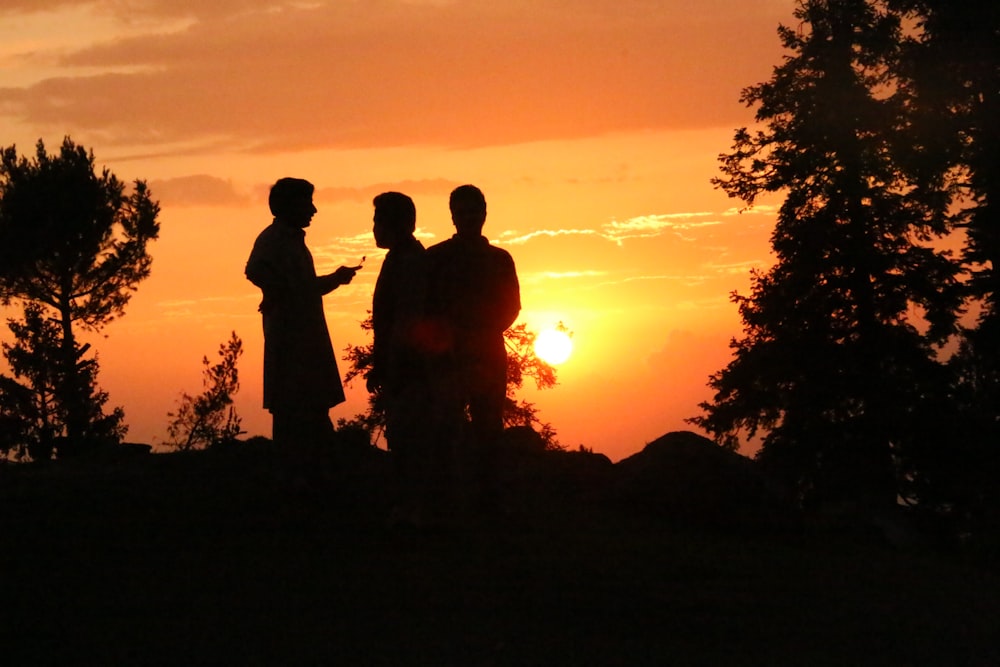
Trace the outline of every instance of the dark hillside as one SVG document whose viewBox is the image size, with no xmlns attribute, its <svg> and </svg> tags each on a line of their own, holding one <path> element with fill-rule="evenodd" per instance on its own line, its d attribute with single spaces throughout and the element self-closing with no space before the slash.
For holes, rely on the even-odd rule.
<svg viewBox="0 0 1000 667">
<path fill-rule="evenodd" d="M 833 541 L 801 534 L 755 534 L 720 526 L 671 521 L 656 513 L 630 512 L 628 503 L 607 501 L 615 492 L 585 493 L 565 481 L 565 471 L 586 469 L 590 485 L 600 469 L 615 479 L 621 464 L 580 465 L 575 453 L 553 453 L 563 481 L 547 485 L 537 466 L 513 513 L 498 520 L 418 532 L 389 529 L 385 460 L 379 452 L 363 452 L 324 462 L 330 481 L 323 494 L 304 494 L 288 483 L 287 462 L 265 442 L 229 450 L 145 456 L 105 463 L 83 461 L 0 468 L 0 665 L 180 665 L 830 665 L 1000 665 L 996 618 L 1000 618 L 1000 580 L 993 574 L 960 564 L 955 558 L 846 539 Z"/>
</svg>

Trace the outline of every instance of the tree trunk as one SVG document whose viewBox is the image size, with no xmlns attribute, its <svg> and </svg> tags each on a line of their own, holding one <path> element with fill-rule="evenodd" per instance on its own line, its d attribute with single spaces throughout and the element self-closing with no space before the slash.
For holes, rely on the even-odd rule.
<svg viewBox="0 0 1000 667">
<path fill-rule="evenodd" d="M 60 451 L 60 457 L 69 452 L 79 452 L 87 449 L 86 437 L 88 418 L 85 398 L 78 365 L 79 354 L 72 325 L 71 303 L 68 297 L 63 297 L 60 306 L 60 323 L 62 330 L 62 337 L 57 384 L 58 397 L 64 408 L 66 417 L 65 444 L 59 449 L 68 451 Z"/>
</svg>

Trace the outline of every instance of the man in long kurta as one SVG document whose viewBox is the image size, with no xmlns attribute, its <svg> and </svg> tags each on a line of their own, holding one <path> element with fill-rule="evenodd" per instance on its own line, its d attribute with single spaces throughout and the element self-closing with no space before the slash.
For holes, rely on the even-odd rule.
<svg viewBox="0 0 1000 667">
<path fill-rule="evenodd" d="M 314 186 L 304 179 L 282 178 L 272 186 L 268 202 L 274 221 L 258 235 L 246 265 L 245 273 L 248 279 L 262 290 L 263 298 L 259 309 L 262 314 L 264 334 L 263 407 L 272 413 L 274 442 L 312 450 L 329 441 L 333 431 L 328 410 L 346 399 L 323 309 L 323 295 L 350 282 L 360 267 L 341 267 L 332 273 L 320 276 L 316 274 L 312 256 L 305 243 L 305 232 L 317 210 L 312 201 Z"/>
</svg>

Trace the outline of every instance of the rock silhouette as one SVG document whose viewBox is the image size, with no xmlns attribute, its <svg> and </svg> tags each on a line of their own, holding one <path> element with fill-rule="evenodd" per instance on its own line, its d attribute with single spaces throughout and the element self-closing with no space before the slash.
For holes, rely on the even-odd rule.
<svg viewBox="0 0 1000 667">
<path fill-rule="evenodd" d="M 750 529 L 790 529 L 797 523 L 797 516 L 790 497 L 761 471 L 755 461 L 739 454 L 722 448 L 703 436 L 687 431 L 678 431 L 666 434 L 646 445 L 643 450 L 616 463 L 610 494 L 616 504 L 636 512 L 689 524 Z"/>
</svg>

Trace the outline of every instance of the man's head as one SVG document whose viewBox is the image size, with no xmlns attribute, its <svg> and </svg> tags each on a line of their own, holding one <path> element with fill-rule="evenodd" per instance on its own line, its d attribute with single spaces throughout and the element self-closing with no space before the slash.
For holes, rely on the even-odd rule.
<svg viewBox="0 0 1000 667">
<path fill-rule="evenodd" d="M 314 185 L 305 179 L 287 177 L 278 180 L 271 188 L 268 201 L 271 212 L 277 221 L 296 227 L 303 228 L 309 226 L 312 218 L 317 211 L 312 200 Z"/>
<path fill-rule="evenodd" d="M 416 211 L 414 203 L 410 197 L 398 192 L 384 192 L 373 199 L 374 210 L 373 223 L 373 233 L 376 243 L 379 248 L 391 249 L 400 241 L 410 237 L 415 230 Z"/>
<path fill-rule="evenodd" d="M 453 223 L 459 236 L 465 237 L 480 236 L 487 215 L 485 198 L 482 192 L 476 187 L 472 185 L 462 185 L 451 192 L 449 203 Z"/>
</svg>

